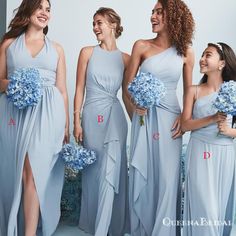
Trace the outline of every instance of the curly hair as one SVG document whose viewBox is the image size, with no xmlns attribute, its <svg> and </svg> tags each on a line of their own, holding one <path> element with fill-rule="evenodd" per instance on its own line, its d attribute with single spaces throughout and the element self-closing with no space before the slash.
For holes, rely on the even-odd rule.
<svg viewBox="0 0 236 236">
<path fill-rule="evenodd" d="M 114 23 L 116 24 L 115 33 L 114 31 L 115 35 L 115 38 L 118 38 L 121 34 L 123 31 L 123 27 L 121 25 L 121 19 L 120 17 L 112 8 L 100 7 L 95 13 L 93 17 L 97 16 L 95 15 L 100 15 L 104 17 L 108 20 L 108 22 L 112 24 Z"/>
<path fill-rule="evenodd" d="M 13 11 L 16 12 L 16 13 L 14 17 L 11 21 L 8 28 L 9 28 L 9 30 L 3 37 L 2 41 L 6 40 L 4 39 L 14 38 L 18 37 L 20 35 L 24 32 L 25 32 L 27 28 L 30 21 L 29 19 L 34 12 L 38 9 L 41 3 L 41 0 L 23 0 L 18 8 Z M 44 34 L 46 35 L 48 31 L 48 26 L 46 26 L 43 30 Z M 50 7 L 51 5 L 50 0 L 47 0 L 49 4 Z"/>
<path fill-rule="evenodd" d="M 171 42 L 176 48 L 179 55 L 186 55 L 187 48 L 192 44 L 192 41 L 195 28 L 195 23 L 191 12 L 185 3 L 181 0 L 158 0 L 158 2 L 162 4 L 163 9 L 166 13 L 166 15 L 167 27 Z"/>
</svg>

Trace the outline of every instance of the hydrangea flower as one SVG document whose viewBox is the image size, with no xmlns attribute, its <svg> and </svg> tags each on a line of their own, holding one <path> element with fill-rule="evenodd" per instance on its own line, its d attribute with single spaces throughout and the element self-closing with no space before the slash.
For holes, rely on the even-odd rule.
<svg viewBox="0 0 236 236">
<path fill-rule="evenodd" d="M 232 81 L 225 82 L 222 84 L 218 94 L 215 101 L 213 103 L 213 107 L 217 109 L 219 112 L 223 112 L 230 115 L 236 115 L 236 82 L 231 80 Z"/>
<path fill-rule="evenodd" d="M 9 77 L 9 82 L 8 87 L 6 91 L 6 94 L 9 101 L 13 102 L 14 105 L 19 109 L 23 109 L 29 106 L 33 106 L 37 104 L 40 100 L 42 95 L 42 81 L 40 77 L 40 74 L 38 70 L 34 68 L 19 68 L 14 71 Z"/>
<path fill-rule="evenodd" d="M 134 102 L 134 103 L 140 107 L 148 109 L 155 105 L 159 104 L 161 99 L 165 96 L 166 92 L 166 89 L 162 81 L 155 77 L 155 76 L 148 72 L 146 73 L 142 72 L 134 78 L 134 80 L 128 85 L 128 90 L 131 95 Z M 140 120 L 140 125 L 144 124 L 143 118 L 141 115 Z"/>
<path fill-rule="evenodd" d="M 65 144 L 62 149 L 60 153 L 59 152 L 59 157 L 62 158 L 65 163 L 66 167 L 77 173 L 78 172 L 83 169 L 89 165 L 93 164 L 96 160 L 96 155 L 94 151 L 90 150 L 88 150 L 80 145 L 76 145 L 72 143 L 68 144 Z"/>
</svg>

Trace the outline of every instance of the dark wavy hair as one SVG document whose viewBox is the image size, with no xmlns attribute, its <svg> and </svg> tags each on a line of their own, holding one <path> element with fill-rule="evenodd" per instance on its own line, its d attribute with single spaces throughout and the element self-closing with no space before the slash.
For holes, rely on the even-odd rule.
<svg viewBox="0 0 236 236">
<path fill-rule="evenodd" d="M 4 39 L 14 38 L 18 37 L 20 35 L 24 32 L 25 32 L 27 28 L 30 21 L 29 19 L 34 12 L 38 9 L 41 3 L 41 0 L 23 0 L 18 8 L 14 10 L 15 15 L 13 19 L 11 21 L 8 27 L 9 31 L 3 35 L 2 41 L 6 40 Z M 44 34 L 46 35 L 48 31 L 48 26 L 46 26 L 43 30 Z M 51 6 L 50 0 L 47 0 L 50 6 Z"/>
<path fill-rule="evenodd" d="M 226 82 L 231 80 L 236 81 L 236 57 L 234 52 L 231 47 L 224 43 L 220 42 L 216 43 L 208 43 L 208 47 L 211 47 L 209 46 L 216 48 L 217 51 L 220 56 L 220 60 L 224 60 L 225 62 L 225 66 L 223 67 L 222 74 L 223 81 L 227 81 Z M 200 84 L 206 83 L 208 78 L 208 77 L 205 73 L 200 82 Z M 233 116 L 232 126 L 232 128 L 235 122 L 236 124 L 236 116 Z"/>
<path fill-rule="evenodd" d="M 112 24 L 115 23 L 116 25 L 115 32 L 115 38 L 117 38 L 121 35 L 123 31 L 123 27 L 121 25 L 121 19 L 119 15 L 111 8 L 104 7 L 100 7 L 95 13 L 93 17 L 97 16 L 95 15 L 100 15 L 104 17 L 108 20 L 108 22 Z"/>
<path fill-rule="evenodd" d="M 195 23 L 191 12 L 185 3 L 181 0 L 158 0 L 158 2 L 162 4 L 163 9 L 166 13 L 167 26 L 168 32 L 171 42 L 176 48 L 179 55 L 182 55 L 186 56 L 186 53 L 187 49 L 192 43 L 193 36 L 195 28 Z"/>
<path fill-rule="evenodd" d="M 231 80 L 236 81 L 236 57 L 234 52 L 231 47 L 224 43 L 220 42 L 218 43 L 208 43 L 208 47 L 211 47 L 209 46 L 216 48 L 217 51 L 220 56 L 220 60 L 224 60 L 225 62 L 225 66 L 223 67 L 222 74 L 223 81 L 229 81 Z M 208 82 L 207 81 L 208 76 L 205 74 L 204 74 L 200 82 L 200 84 Z"/>
</svg>

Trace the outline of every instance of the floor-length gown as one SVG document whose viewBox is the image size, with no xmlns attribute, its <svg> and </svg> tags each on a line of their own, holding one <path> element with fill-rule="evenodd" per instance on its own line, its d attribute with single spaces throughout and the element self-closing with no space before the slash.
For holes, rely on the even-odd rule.
<svg viewBox="0 0 236 236">
<path fill-rule="evenodd" d="M 22 34 L 14 40 L 7 50 L 6 54 L 8 75 L 18 68 L 34 68 L 38 69 L 43 81 L 43 93 L 41 101 L 35 106 L 20 110 L 16 107 L 7 99 L 5 94 L 0 94 L 0 184 L 1 188 L 0 195 L 0 235 L 5 236 L 24 236 L 23 205 L 23 187 L 22 176 L 24 161 L 27 153 L 29 159 L 40 204 L 40 218 L 37 233 L 37 235 L 49 236 L 53 234 L 59 221 L 60 213 L 60 202 L 64 176 L 64 166 L 61 160 L 58 159 L 58 153 L 61 149 L 64 135 L 65 125 L 65 111 L 63 97 L 55 85 L 58 56 L 57 52 L 52 42 L 46 37 L 44 46 L 40 52 L 33 58 L 25 45 L 25 34 Z"/>
<path fill-rule="evenodd" d="M 132 121 L 131 140 L 130 184 L 130 201 L 131 223 L 131 236 L 176 236 L 179 232 L 175 226 L 165 226 L 163 223 L 167 217 L 175 221 L 179 217 L 180 211 L 180 204 L 179 200 L 180 194 L 180 161 L 182 138 L 173 139 L 171 129 L 175 120 L 180 114 L 180 109 L 176 93 L 177 84 L 181 75 L 183 64 L 183 60 L 181 56 L 177 55 L 177 51 L 173 46 L 161 52 L 144 60 L 140 68 L 140 72 L 150 72 L 164 83 L 167 92 L 160 104 L 149 109 L 146 116 L 144 116 L 144 121 L 145 125 L 140 126 L 138 114 L 134 113 Z"/>
<path fill-rule="evenodd" d="M 124 66 L 122 57 L 122 53 L 118 50 L 112 51 L 106 51 L 99 46 L 95 46 L 91 57 L 88 64 L 86 79 L 86 97 L 83 109 L 82 125 L 84 134 L 84 146 L 95 151 L 97 155 L 97 161 L 82 172 L 82 197 L 80 219 L 79 227 L 85 231 L 98 236 L 106 236 L 108 232 L 113 236 L 121 236 L 128 231 L 129 224 L 128 209 L 128 191 L 127 168 L 126 146 L 127 128 L 127 122 L 122 108 L 117 96 L 117 92 L 120 88 L 123 80 Z"/>
<path fill-rule="evenodd" d="M 233 139 L 224 135 L 219 134 L 216 122 L 208 126 L 192 131 L 186 154 L 186 159 L 187 163 L 186 168 L 185 195 L 183 225 L 184 223 L 183 234 L 185 236 L 230 236 L 230 232 L 233 224 L 233 219 L 235 211 L 235 205 L 236 197 L 235 193 L 236 175 L 236 156 L 233 144 Z M 214 114 L 218 111 L 213 108 L 212 104 L 218 94 L 215 92 L 197 99 L 194 105 L 193 112 L 193 119 L 198 119 Z M 232 123 L 232 116 L 227 118 L 230 127 Z"/>
</svg>

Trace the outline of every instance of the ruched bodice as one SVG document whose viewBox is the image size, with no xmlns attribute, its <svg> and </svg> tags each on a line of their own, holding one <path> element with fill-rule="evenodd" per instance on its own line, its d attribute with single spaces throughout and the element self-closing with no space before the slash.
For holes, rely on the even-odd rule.
<svg viewBox="0 0 236 236">
<path fill-rule="evenodd" d="M 231 137 L 226 136 L 219 134 L 219 130 L 216 122 L 205 127 L 192 131 L 191 136 L 195 137 L 207 142 L 217 144 L 232 144 L 233 140 Z M 200 119 L 209 116 L 214 115 L 217 111 L 213 106 L 213 102 L 214 102 L 217 96 L 217 92 L 215 92 L 208 95 L 199 98 L 195 101 L 193 109 L 193 119 Z M 231 127 L 232 123 L 232 116 L 228 115 L 227 118 L 228 125 Z"/>
<path fill-rule="evenodd" d="M 144 60 L 140 68 L 140 71 L 145 72 L 149 72 L 155 76 L 163 82 L 165 87 L 166 87 L 166 96 L 162 99 L 160 104 L 159 106 L 165 109 L 175 113 L 179 113 L 180 109 L 178 101 L 176 94 L 176 90 L 178 82 L 180 78 L 182 71 L 183 60 L 181 56 L 178 55 L 176 49 L 173 47 L 171 47 L 156 55 L 154 55 Z"/>
<path fill-rule="evenodd" d="M 111 51 L 107 51 L 103 49 L 99 46 L 95 46 L 93 54 L 89 62 L 86 75 L 86 95 L 85 106 L 92 102 L 100 103 L 100 101 L 104 103 L 104 100 L 111 101 L 117 100 L 117 93 L 121 86 L 123 78 L 124 64 L 123 65 L 122 55 L 119 50 Z M 100 58 L 99 60 L 96 58 Z"/>
</svg>

